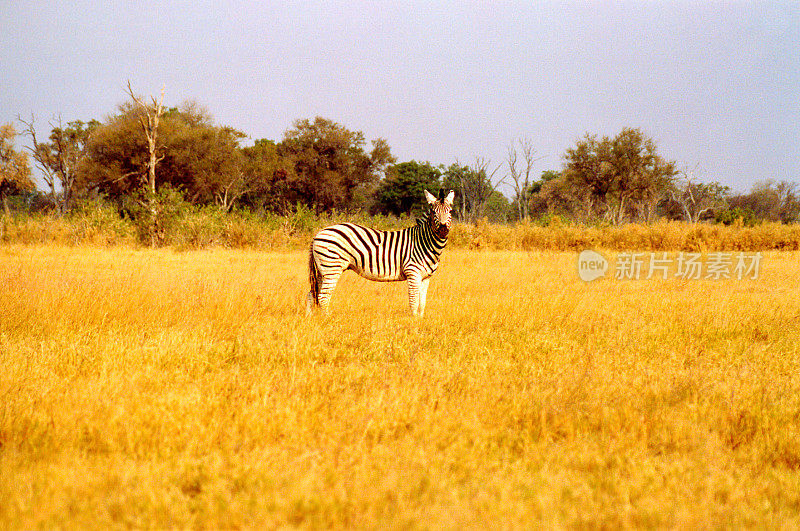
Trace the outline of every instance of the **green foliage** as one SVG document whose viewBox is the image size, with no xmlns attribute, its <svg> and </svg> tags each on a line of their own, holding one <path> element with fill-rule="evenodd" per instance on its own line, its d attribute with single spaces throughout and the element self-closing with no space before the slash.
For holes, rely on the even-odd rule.
<svg viewBox="0 0 800 531">
<path fill-rule="evenodd" d="M 7 199 L 8 196 L 34 190 L 35 186 L 31 178 L 31 169 L 26 154 L 15 149 L 14 140 L 17 134 L 13 124 L 2 124 L 0 128 L 0 200 L 6 214 L 9 210 Z"/>
<path fill-rule="evenodd" d="M 239 204 L 258 210 L 263 210 L 285 214 L 291 210 L 291 203 L 289 202 L 290 186 L 287 176 L 291 171 L 290 163 L 280 156 L 275 142 L 268 139 L 257 139 L 252 146 L 242 148 L 243 162 L 242 172 L 244 180 L 249 185 L 242 194 Z"/>
<path fill-rule="evenodd" d="M 131 242 L 137 237 L 137 227 L 129 220 L 123 218 L 111 203 L 101 198 L 90 199 L 85 198 L 76 200 L 68 216 L 71 223 L 71 231 L 74 243 L 89 243 L 107 245 Z"/>
<path fill-rule="evenodd" d="M 553 199 L 552 192 L 549 193 L 543 189 L 549 182 L 560 182 L 561 176 L 560 172 L 553 170 L 547 170 L 542 172 L 540 178 L 530 183 L 528 188 L 522 196 L 528 198 L 528 212 L 531 217 L 540 217 L 546 213 L 551 212 L 556 203 Z M 516 197 L 512 205 L 513 210 L 520 210 L 516 203 L 518 203 Z"/>
<path fill-rule="evenodd" d="M 217 204 L 229 210 L 234 202 L 250 189 L 243 170 L 244 156 L 238 145 L 245 135 L 229 127 L 215 126 L 207 112 L 191 102 L 179 108 L 168 109 L 161 118 L 159 128 L 159 162 L 156 171 L 157 187 L 164 185 L 184 190 L 187 198 L 194 204 Z M 120 106 L 120 114 L 110 117 L 92 136 L 88 143 L 86 160 L 81 169 L 80 182 L 84 189 L 97 191 L 117 201 L 140 192 L 146 178 L 148 153 L 145 139 L 142 133 L 136 108 L 128 104 Z"/>
<path fill-rule="evenodd" d="M 560 226 L 562 222 L 561 218 L 558 214 L 548 213 L 544 213 L 535 221 L 539 226 L 546 227 L 556 226 Z"/>
<path fill-rule="evenodd" d="M 649 220 L 653 217 L 656 207 L 669 191 L 673 178 L 676 173 L 675 163 L 663 160 L 657 153 L 654 141 L 637 129 L 625 128 L 614 138 L 604 137 L 600 139 L 592 135 L 588 135 L 566 151 L 562 178 L 567 186 L 552 185 L 548 191 L 558 191 L 553 200 L 586 220 L 599 217 L 618 224 L 631 219 Z"/>
<path fill-rule="evenodd" d="M 421 163 L 411 161 L 396 164 L 389 167 L 386 173 L 386 178 L 381 181 L 376 192 L 376 203 L 374 208 L 376 212 L 398 216 L 406 214 L 416 216 L 425 212 L 428 206 L 423 193 L 426 189 L 435 196 L 441 186 L 441 170 L 427 162 Z"/>
<path fill-rule="evenodd" d="M 53 124 L 47 142 L 37 142 L 31 121 L 26 132 L 32 137 L 34 158 L 45 174 L 51 207 L 67 214 L 76 202 L 100 195 L 114 202 L 119 210 L 128 212 L 142 232 L 150 221 L 151 239 L 168 242 L 170 227 L 187 206 L 210 207 L 229 213 L 242 208 L 266 217 L 278 213 L 284 220 L 301 219 L 306 211 L 335 218 L 337 212 L 352 216 L 361 211 L 395 216 L 418 215 L 425 210 L 423 191 L 454 190 L 454 218 L 464 222 L 522 220 L 554 217 L 590 225 L 635 222 L 652 223 L 660 217 L 696 222 L 716 219 L 720 224 L 733 223 L 740 216 L 746 225 L 761 220 L 794 223 L 800 220 L 800 194 L 795 183 L 768 181 L 757 183 L 749 193 L 734 195 L 718 182 L 677 182 L 675 164 L 658 155 L 655 142 L 638 129 L 625 128 L 615 137 L 587 135 L 566 151 L 562 171 L 545 171 L 538 180 L 531 181 L 532 144 L 521 141 L 523 164 L 519 167 L 517 147 L 510 149 L 509 170 L 514 178 L 514 203 L 500 193 L 488 162 L 478 158 L 472 167 L 455 163 L 447 167 L 412 161 L 397 164 L 385 139 L 375 139 L 368 150 L 365 135 L 325 118 L 296 120 L 280 142 L 260 138 L 251 146 L 241 147 L 245 134 L 230 127 L 215 125 L 208 111 L 191 102 L 166 109 L 158 125 L 156 188 L 168 187 L 158 193 L 156 210 L 141 205 L 150 198 L 143 192 L 150 157 L 136 106 L 128 101 L 102 123 L 95 120 Z M 7 212 L 15 203 L 28 210 L 41 209 L 43 194 L 22 196 L 33 189 L 27 157 L 13 150 L 14 127 L 5 124 L 0 135 L 0 198 Z M 214 233 L 221 224 L 205 213 L 201 224 Z M 206 241 L 200 230 L 197 241 Z"/>
<path fill-rule="evenodd" d="M 365 140 L 363 133 L 359 131 L 353 132 L 328 119 L 317 117 L 313 122 L 307 119 L 295 121 L 293 128 L 288 130 L 278 148 L 279 155 L 287 159 L 292 169 L 286 176 L 287 200 L 293 204 L 299 202 L 311 207 L 317 212 L 328 212 L 336 208 L 349 209 L 364 208 L 367 197 L 373 193 L 381 174 L 394 159 L 385 140 L 379 139 L 372 142 L 372 151 L 368 153 L 364 150 Z"/>
<path fill-rule="evenodd" d="M 370 151 L 366 151 L 364 133 L 351 131 L 328 119 L 298 120 L 279 144 L 265 139 L 258 139 L 253 146 L 243 147 L 239 145 L 245 135 L 235 129 L 214 125 L 207 111 L 190 102 L 182 106 L 167 109 L 159 121 L 156 180 L 156 188 L 166 185 L 183 190 L 187 201 L 195 205 L 217 205 L 228 211 L 236 205 L 285 214 L 291 212 L 293 205 L 300 203 L 320 213 L 338 209 L 350 210 L 367 207 L 371 203 L 379 177 L 394 160 L 385 139 L 374 140 Z M 82 190 L 99 192 L 122 205 L 126 198 L 139 193 L 146 179 L 148 156 L 146 141 L 141 131 L 137 109 L 131 104 L 122 104 L 119 114 L 111 117 L 91 135 L 86 158 L 80 169 L 79 183 Z"/>
<path fill-rule="evenodd" d="M 318 219 L 313 210 L 298 202 L 295 206 L 294 211 L 284 217 L 280 224 L 287 230 L 290 235 L 301 233 L 306 233 L 312 230 L 317 225 Z"/>
<path fill-rule="evenodd" d="M 640 224 L 612 225 L 606 222 L 591 226 L 570 223 L 557 214 L 545 214 L 534 222 L 526 221 L 515 224 L 493 223 L 480 219 L 475 223 L 455 223 L 450 233 L 448 247 L 454 249 L 578 251 L 588 248 L 639 252 L 662 251 L 737 251 L 749 252 L 775 250 L 800 251 L 800 225 L 769 222 L 748 226 L 735 220 L 730 225 L 671 221 L 660 221 L 648 225 Z M 306 251 L 313 236 L 324 227 L 340 222 L 351 222 L 383 230 L 395 230 L 411 226 L 414 221 L 407 217 L 352 215 L 332 212 L 319 215 L 301 205 L 292 215 L 282 216 L 239 210 L 227 212 L 216 206 L 194 206 L 180 201 L 172 190 L 160 201 L 180 205 L 168 215 L 162 212 L 166 222 L 161 222 L 158 244 L 180 250 L 188 250 L 212 247 Z M 19 244 L 53 243 L 63 245 L 89 244 L 94 245 L 150 245 L 149 224 L 142 218 L 120 218 L 111 204 L 101 201 L 79 201 L 72 213 L 64 217 L 47 214 L 18 214 L 3 218 L 0 242 Z"/>
<path fill-rule="evenodd" d="M 135 200 L 131 209 L 132 219 L 136 228 L 138 240 L 144 244 L 164 245 L 170 241 L 173 233 L 178 226 L 181 217 L 187 210 L 189 206 L 180 190 L 164 185 L 159 188 L 154 196 L 146 188 L 134 195 Z"/>
<path fill-rule="evenodd" d="M 686 176 L 683 182 L 675 183 L 670 191 L 670 200 L 665 204 L 666 210 L 672 219 L 682 219 L 690 223 L 696 223 L 701 220 L 714 219 L 715 214 L 720 210 L 727 208 L 728 198 L 730 194 L 730 188 L 715 181 L 710 183 L 694 182 Z"/>
<path fill-rule="evenodd" d="M 33 144 L 32 155 L 42 173 L 43 178 L 50 190 L 50 196 L 55 208 L 62 213 L 69 212 L 71 208 L 75 197 L 81 195 L 79 174 L 86 158 L 86 146 L 93 133 L 101 123 L 93 119 L 87 123 L 80 120 L 70 121 L 64 128 L 59 117 L 55 124 L 51 123 L 52 128 L 49 138 L 49 142 L 39 142 L 33 124 L 33 119 L 28 123 L 24 122 L 29 128 L 25 131 L 31 138 Z M 61 192 L 56 192 L 59 187 Z"/>
<path fill-rule="evenodd" d="M 170 146 L 157 170 L 158 182 L 182 187 L 195 204 L 216 204 L 226 209 L 230 209 L 234 201 L 246 191 L 248 184 L 242 176 L 243 155 L 239 148 L 239 143 L 245 134 L 228 127 L 219 127 L 208 124 L 193 125 L 186 120 L 176 120 L 169 140 Z"/>
<path fill-rule="evenodd" d="M 554 170 L 547 170 L 542 172 L 539 180 L 533 182 L 531 186 L 531 193 L 536 194 L 541 192 L 544 185 L 549 182 L 554 181 L 561 178 L 561 172 Z"/>
<path fill-rule="evenodd" d="M 494 191 L 486 201 L 483 211 L 484 215 L 489 222 L 496 223 L 506 223 L 512 211 L 511 206 L 506 196 L 499 192 Z"/>
<path fill-rule="evenodd" d="M 447 168 L 443 176 L 444 190 L 455 190 L 453 211 L 458 220 L 465 221 L 474 221 L 483 217 L 487 200 L 493 195 L 494 189 L 486 171 L 485 165 L 476 164 L 476 168 L 455 163 Z"/>
<path fill-rule="evenodd" d="M 753 210 L 748 207 L 743 208 L 737 206 L 716 212 L 715 221 L 722 224 L 727 225 L 738 223 L 748 227 L 751 227 L 755 225 L 760 221 Z"/>
</svg>

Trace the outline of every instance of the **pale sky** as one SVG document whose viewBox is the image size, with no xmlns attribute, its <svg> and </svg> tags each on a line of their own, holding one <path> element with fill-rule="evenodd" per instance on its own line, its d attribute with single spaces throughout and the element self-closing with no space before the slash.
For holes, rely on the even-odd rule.
<svg viewBox="0 0 800 531">
<path fill-rule="evenodd" d="M 743 192 L 760 179 L 800 181 L 800 3 L 708 2 L 427 2 L 394 4 L 386 2 L 185 2 L 0 0 L 0 124 L 35 114 L 43 137 L 48 119 L 60 113 L 64 121 L 102 119 L 124 101 L 127 79 L 139 94 L 157 94 L 163 84 L 169 107 L 193 99 L 211 111 L 217 124 L 235 127 L 253 138 L 279 139 L 295 119 L 322 116 L 364 133 L 368 140 L 385 137 L 397 159 L 472 164 L 478 156 L 499 165 L 512 141 L 527 136 L 537 151 L 536 172 L 561 168 L 563 152 L 585 134 L 616 135 L 624 126 L 639 127 L 656 141 L 662 156 L 698 173 L 704 181 L 716 180 Z"/>
</svg>

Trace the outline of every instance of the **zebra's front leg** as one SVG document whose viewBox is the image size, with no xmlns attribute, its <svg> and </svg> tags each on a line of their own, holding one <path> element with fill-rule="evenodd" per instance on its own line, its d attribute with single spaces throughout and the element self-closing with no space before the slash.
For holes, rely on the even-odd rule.
<svg viewBox="0 0 800 531">
<path fill-rule="evenodd" d="M 416 317 L 421 317 L 420 306 L 422 292 L 423 288 L 422 287 L 423 282 L 418 274 L 407 275 L 408 289 L 409 305 L 412 315 Z"/>
<path fill-rule="evenodd" d="M 426 300 L 430 277 L 429 277 L 421 281 L 420 287 L 419 298 L 419 307 L 418 314 L 421 318 L 424 313 L 426 305 Z"/>
</svg>

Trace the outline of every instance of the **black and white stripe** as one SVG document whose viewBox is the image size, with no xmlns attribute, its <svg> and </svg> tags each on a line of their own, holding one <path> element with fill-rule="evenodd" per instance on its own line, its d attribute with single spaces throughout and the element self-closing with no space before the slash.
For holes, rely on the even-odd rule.
<svg viewBox="0 0 800 531">
<path fill-rule="evenodd" d="M 438 267 L 440 257 L 446 245 L 451 222 L 451 212 L 454 193 L 450 192 L 446 198 L 439 200 L 426 191 L 426 198 L 430 206 L 427 216 L 418 220 L 416 225 L 399 231 L 381 231 L 349 223 L 334 225 L 321 230 L 312 241 L 309 257 L 309 275 L 311 286 L 307 299 L 307 310 L 318 304 L 326 312 L 333 292 L 342 273 L 349 269 L 368 279 L 376 281 L 408 281 L 410 308 L 413 314 L 421 316 L 424 312 L 429 279 Z"/>
</svg>

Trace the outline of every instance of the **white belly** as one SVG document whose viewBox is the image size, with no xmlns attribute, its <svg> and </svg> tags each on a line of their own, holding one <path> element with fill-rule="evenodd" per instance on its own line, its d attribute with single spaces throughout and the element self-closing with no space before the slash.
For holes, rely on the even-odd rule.
<svg viewBox="0 0 800 531">
<path fill-rule="evenodd" d="M 361 276 L 369 280 L 382 282 L 401 281 L 406 279 L 405 275 L 401 272 L 395 272 L 378 274 L 377 272 L 365 271 L 356 265 L 351 265 L 350 268 Z"/>
</svg>

